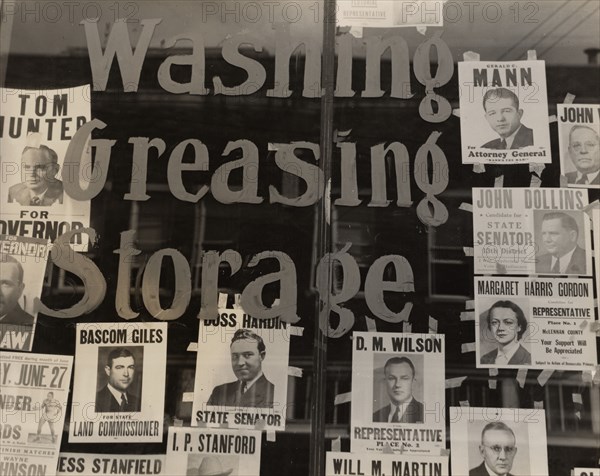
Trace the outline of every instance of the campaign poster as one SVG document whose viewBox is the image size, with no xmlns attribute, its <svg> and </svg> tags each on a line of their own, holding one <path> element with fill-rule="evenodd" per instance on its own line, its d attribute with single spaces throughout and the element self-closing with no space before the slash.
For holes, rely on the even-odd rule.
<svg viewBox="0 0 600 476">
<path fill-rule="evenodd" d="M 72 356 L 21 353 L 2 351 L 0 355 L 0 381 L 1 385 L 0 402 L 1 439 L 0 452 L 0 475 L 55 475 L 63 431 L 73 360 Z"/>
<path fill-rule="evenodd" d="M 57 476 L 77 475 L 94 475 L 101 476 L 124 475 L 151 475 L 155 476 L 166 475 L 165 468 L 165 455 L 160 454 L 152 455 L 105 454 L 73 453 L 61 452 L 59 456 L 57 468 Z"/>
<path fill-rule="evenodd" d="M 574 468 L 572 472 L 573 476 L 600 476 L 600 468 Z"/>
<path fill-rule="evenodd" d="M 448 456 L 420 456 L 385 454 L 370 455 L 338 452 L 326 452 L 326 476 L 353 476 L 357 475 L 370 476 L 394 475 L 399 476 L 407 475 L 414 476 L 448 476 Z"/>
<path fill-rule="evenodd" d="M 76 201 L 64 192 L 63 173 L 69 178 L 75 171 L 63 170 L 65 155 L 70 142 L 77 130 L 91 118 L 90 87 L 86 86 L 54 90 L 36 90 L 0 89 L 2 104 L 0 116 L 0 167 L 2 171 L 3 185 L 0 194 L 0 233 L 37 238 L 53 241 L 65 232 L 90 225 L 90 201 Z M 89 151 L 85 151 L 81 159 L 80 185 L 84 185 L 94 178 Z M 72 241 L 73 248 L 78 251 L 87 251 L 88 239 L 78 234 Z"/>
<path fill-rule="evenodd" d="M 566 177 L 569 187 L 600 189 L 600 105 L 558 104 L 557 110 L 559 134 L 560 154 L 561 174 Z"/>
<path fill-rule="evenodd" d="M 453 475 L 481 475 L 492 474 L 548 476 L 548 470 L 545 411 L 540 409 L 485 408 L 464 407 L 450 407 L 451 454 L 461 456 L 452 458 L 451 467 Z"/>
<path fill-rule="evenodd" d="M 587 189 L 545 188 L 473 188 L 473 221 L 475 274 L 506 274 L 562 276 L 568 275 L 592 276 L 590 221 L 583 209 L 588 205 L 588 193 Z"/>
<path fill-rule="evenodd" d="M 166 475 L 205 475 L 256 476 L 260 474 L 261 445 L 261 432 L 254 430 L 240 430 L 181 427 L 169 427 L 166 461 Z"/>
<path fill-rule="evenodd" d="M 263 427 L 270 430 L 284 430 L 286 421 L 287 388 L 290 336 L 288 324 L 276 319 L 255 319 L 239 309 L 220 309 L 217 319 L 201 321 L 199 331 L 192 425 L 215 427 L 226 425 L 232 428 L 248 428 Z"/>
<path fill-rule="evenodd" d="M 600 299 L 600 245 L 598 244 L 600 241 L 600 204 L 597 203 L 595 207 L 592 210 L 593 233 L 595 257 L 595 261 L 596 293 L 597 298 Z"/>
<path fill-rule="evenodd" d="M 443 26 L 443 8 L 445 0 L 418 0 L 414 1 L 392 0 L 338 0 L 337 4 L 336 17 L 338 26 L 367 27 L 379 27 L 383 28 L 398 27 L 433 26 Z"/>
<path fill-rule="evenodd" d="M 167 334 L 167 323 L 146 322 L 124 323 L 77 323 L 76 336 L 76 356 L 73 401 L 69 432 L 69 442 L 104 442 L 161 442 L 163 435 Z"/>
<path fill-rule="evenodd" d="M 31 351 L 36 327 L 37 313 L 34 309 L 34 299 L 40 298 L 42 290 L 49 249 L 48 240 L 7 235 L 0 235 L 0 276 L 2 283 L 0 290 L 0 349 L 8 349 L 24 351 Z"/>
<path fill-rule="evenodd" d="M 594 369 L 596 365 L 596 335 L 591 329 L 595 319 L 594 306 L 594 286 L 591 278 L 571 278 L 475 277 L 476 347 L 477 368 L 532 368 L 581 371 Z"/>
<path fill-rule="evenodd" d="M 545 61 L 517 61 L 509 62 L 467 61 L 459 63 L 460 107 L 460 120 L 463 164 L 510 164 L 551 163 L 551 157 L 545 65 Z"/>
<path fill-rule="evenodd" d="M 445 346 L 444 335 L 399 333 L 353 332 L 351 427 L 351 449 L 353 453 L 390 453 L 415 455 L 426 454 L 439 455 L 441 449 L 445 448 L 445 420 L 443 416 L 445 405 Z"/>
</svg>

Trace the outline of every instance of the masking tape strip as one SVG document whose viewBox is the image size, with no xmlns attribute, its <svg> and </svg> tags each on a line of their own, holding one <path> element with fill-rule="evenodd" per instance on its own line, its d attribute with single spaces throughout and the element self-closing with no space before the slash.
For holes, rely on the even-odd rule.
<svg viewBox="0 0 600 476">
<path fill-rule="evenodd" d="M 520 388 L 524 388 L 526 381 L 528 369 L 522 368 L 520 368 L 517 373 L 516 379 L 519 384 Z"/>
<path fill-rule="evenodd" d="M 196 342 L 190 342 L 187 348 L 187 351 L 192 352 L 197 352 L 198 350 L 198 343 Z"/>
<path fill-rule="evenodd" d="M 475 319 L 475 312 L 473 311 L 464 311 L 460 313 L 460 320 L 463 321 L 474 321 Z"/>
<path fill-rule="evenodd" d="M 301 378 L 303 375 L 303 370 L 300 368 L 292 366 L 289 366 L 288 369 L 288 374 L 289 376 Z"/>
<path fill-rule="evenodd" d="M 463 382 L 467 379 L 467 375 L 462 377 L 458 377 L 447 379 L 445 381 L 445 387 L 446 389 L 451 388 L 456 388 L 461 386 Z"/>
<path fill-rule="evenodd" d="M 538 375 L 537 380 L 540 386 L 545 386 L 547 382 L 550 378 L 554 372 L 554 370 L 546 369 L 545 369 Z"/>
<path fill-rule="evenodd" d="M 464 353 L 474 352 L 476 347 L 476 346 L 475 342 L 472 342 L 468 343 L 463 343 L 461 347 L 461 351 L 464 355 Z"/>
<path fill-rule="evenodd" d="M 338 405 L 351 402 L 352 395 L 351 391 L 346 393 L 336 395 L 334 401 L 334 405 Z"/>
<path fill-rule="evenodd" d="M 459 209 L 462 210 L 469 212 L 473 212 L 473 208 L 472 204 L 464 202 L 460 205 Z"/>
<path fill-rule="evenodd" d="M 194 392 L 184 392 L 182 396 L 182 402 L 193 402 L 194 400 Z"/>
</svg>

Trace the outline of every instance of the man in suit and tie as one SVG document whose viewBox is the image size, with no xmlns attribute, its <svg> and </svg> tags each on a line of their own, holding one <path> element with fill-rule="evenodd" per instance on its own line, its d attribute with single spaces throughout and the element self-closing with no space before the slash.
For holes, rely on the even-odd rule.
<svg viewBox="0 0 600 476">
<path fill-rule="evenodd" d="M 96 394 L 95 409 L 96 413 L 105 412 L 139 412 L 141 408 L 140 398 L 128 390 L 134 380 L 136 373 L 136 364 L 135 359 L 132 353 L 128 348 L 120 347 L 112 350 L 108 355 L 104 370 L 108 379 L 107 384 Z"/>
<path fill-rule="evenodd" d="M 515 435 L 511 428 L 501 421 L 488 423 L 483 429 L 481 437 L 481 442 L 479 446 L 479 451 L 483 459 L 482 463 L 469 471 L 469 476 L 514 476 L 510 473 L 517 451 Z"/>
<path fill-rule="evenodd" d="M 261 336 L 247 329 L 238 329 L 232 338 L 230 346 L 230 352 L 232 369 L 237 379 L 235 381 L 216 386 L 212 392 L 207 403 L 209 405 L 239 407 L 266 408 L 273 408 L 275 387 L 265 376 L 262 370 L 262 363 L 266 356 L 266 348 Z"/>
<path fill-rule="evenodd" d="M 424 423 L 424 417 L 423 404 L 415 399 L 413 395 L 413 386 L 415 382 L 415 367 L 412 361 L 408 357 L 402 356 L 389 358 L 384 366 L 384 384 L 390 403 L 382 408 L 373 413 L 373 422 L 388 423 Z"/>
<path fill-rule="evenodd" d="M 0 253 L 0 325 L 6 325 L 23 326 L 31 328 L 35 320 L 33 316 L 22 309 L 19 302 L 25 288 L 23 267 L 17 259 L 10 255 L 5 253 Z"/>
<path fill-rule="evenodd" d="M 536 273 L 540 274 L 585 275 L 587 268 L 586 252 L 578 244 L 579 228 L 576 221 L 571 215 L 564 212 L 549 212 L 544 215 L 541 227 L 542 243 L 548 252 L 536 257 Z"/>
<path fill-rule="evenodd" d="M 597 189 L 600 185 L 600 150 L 599 137 L 597 132 L 589 126 L 581 125 L 574 125 L 569 134 L 569 144 L 568 148 L 570 157 L 577 171 L 566 173 L 567 182 L 571 185 L 595 185 Z"/>
<path fill-rule="evenodd" d="M 37 147 L 32 147 L 28 146 L 24 148 L 21 159 L 22 175 L 23 182 L 9 187 L 8 202 L 16 202 L 23 206 L 49 206 L 55 203 L 63 204 L 63 182 L 55 178 L 60 168 L 57 162 L 58 158 L 56 152 L 52 149 L 44 145 Z"/>
<path fill-rule="evenodd" d="M 485 117 L 491 127 L 500 137 L 488 142 L 480 147 L 490 149 L 519 149 L 525 147 L 534 145 L 533 131 L 521 123 L 523 112 L 519 104 L 519 98 L 511 91 L 505 88 L 489 89 L 484 96 L 483 101 L 483 106 L 485 113 Z"/>
<path fill-rule="evenodd" d="M 519 306 L 511 301 L 507 301 L 501 300 L 494 303 L 487 313 L 487 324 L 497 344 L 497 348 L 486 354 L 481 357 L 481 364 L 494 364 L 500 367 L 514 365 L 531 365 L 531 355 L 520 343 L 521 338 L 527 328 L 528 323 L 522 310 Z"/>
</svg>

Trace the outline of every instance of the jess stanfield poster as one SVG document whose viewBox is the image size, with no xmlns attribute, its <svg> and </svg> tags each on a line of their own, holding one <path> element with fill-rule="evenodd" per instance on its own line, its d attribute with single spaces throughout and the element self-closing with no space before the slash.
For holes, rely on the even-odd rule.
<svg viewBox="0 0 600 476">
<path fill-rule="evenodd" d="M 461 456 L 452 459 L 452 474 L 476 476 L 490 474 L 523 475 L 548 476 L 548 468 L 546 438 L 545 410 L 537 409 L 450 407 L 451 454 Z"/>
<path fill-rule="evenodd" d="M 593 370 L 596 365 L 596 335 L 591 329 L 595 318 L 593 280 L 584 278 L 505 278 L 475 277 L 476 345 L 477 368 L 533 368 L 563 370 Z"/>
<path fill-rule="evenodd" d="M 238 430 L 178 427 L 169 427 L 166 461 L 166 475 L 217 475 L 240 476 L 256 476 L 260 474 L 261 447 L 261 432 L 254 430 Z"/>
<path fill-rule="evenodd" d="M 410 1 L 396 0 L 337 0 L 336 18 L 338 26 L 369 27 L 386 27 L 443 26 L 443 9 L 445 0 L 414 0 Z"/>
<path fill-rule="evenodd" d="M 90 155 L 86 153 L 81 159 L 81 177 L 74 177 L 74 170 L 65 170 L 63 166 L 67 148 L 77 129 L 91 119 L 90 86 L 81 86 L 73 88 L 54 90 L 34 90 L 0 89 L 2 104 L 0 119 L 0 167 L 2 171 L 3 185 L 0 194 L 0 233 L 38 238 L 53 241 L 62 234 L 75 228 L 90 227 L 90 201 L 76 201 L 65 192 L 63 180 L 78 181 L 80 186 L 93 178 Z M 80 251 L 87 251 L 88 240 L 78 235 L 73 240 L 73 249 Z"/>
<path fill-rule="evenodd" d="M 507 274 L 560 276 L 565 275 L 592 276 L 590 224 L 588 215 L 582 210 L 588 205 L 588 191 L 584 189 L 533 188 L 473 188 L 473 221 L 475 274 Z"/>
<path fill-rule="evenodd" d="M 76 334 L 76 358 L 73 399 L 69 437 L 69 442 L 162 442 L 163 433 L 167 334 L 167 323 L 141 323 L 94 323 L 78 324 Z"/>
<path fill-rule="evenodd" d="M 559 104 L 557 112 L 558 116 L 561 172 L 566 178 L 569 187 L 600 189 L 600 105 Z"/>
<path fill-rule="evenodd" d="M 63 430 L 73 358 L 71 356 L 17 353 L 2 351 L 0 355 L 0 381 L 2 390 L 0 394 L 1 447 L 0 452 L 0 475 L 39 475 L 52 476 L 56 474 L 56 469 Z"/>
<path fill-rule="evenodd" d="M 467 164 L 510 164 L 551 163 L 551 157 L 545 65 L 544 61 L 489 62 L 481 61 L 459 62 L 460 106 L 460 115 L 462 150 L 462 163 Z"/>
<path fill-rule="evenodd" d="M 351 429 L 351 448 L 353 453 L 377 452 L 382 453 L 390 452 L 409 454 L 440 454 L 440 450 L 445 447 L 445 420 L 442 416 L 445 408 L 444 345 L 444 336 L 435 334 L 407 334 L 354 332 L 353 338 Z"/>
<path fill-rule="evenodd" d="M 0 292 L 0 349 L 10 349 L 24 351 L 31 351 L 35 331 L 37 318 L 37 314 L 34 310 L 34 299 L 41 296 L 49 249 L 49 244 L 47 240 L 6 235 L 0 235 L 0 277 L 2 281 L 2 288 Z"/>
<path fill-rule="evenodd" d="M 57 476 L 64 476 L 77 474 L 84 475 L 108 476 L 117 475 L 165 475 L 165 455 L 142 455 L 110 454 L 66 453 L 61 452 L 59 456 L 57 468 Z"/>
<path fill-rule="evenodd" d="M 326 476 L 354 476 L 358 475 L 365 476 L 380 476 L 384 475 L 397 476 L 409 475 L 414 476 L 448 476 L 448 456 L 426 456 L 392 455 L 388 454 L 370 455 L 336 452 L 326 452 Z"/>
<path fill-rule="evenodd" d="M 288 326 L 277 318 L 266 320 L 256 319 L 246 314 L 240 309 L 220 309 L 218 319 L 200 322 L 192 419 L 192 425 L 206 425 L 210 427 L 218 427 L 225 424 L 232 428 L 253 428 L 262 424 L 266 429 L 285 430 L 290 335 Z"/>
</svg>

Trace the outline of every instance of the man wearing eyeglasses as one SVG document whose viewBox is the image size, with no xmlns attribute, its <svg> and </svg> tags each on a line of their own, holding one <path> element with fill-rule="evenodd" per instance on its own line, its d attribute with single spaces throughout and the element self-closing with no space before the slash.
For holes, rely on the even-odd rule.
<svg viewBox="0 0 600 476">
<path fill-rule="evenodd" d="M 57 202 L 63 204 L 63 182 L 55 178 L 60 168 L 57 162 L 58 157 L 54 150 L 44 145 L 37 147 L 25 147 L 22 153 L 21 162 L 22 182 L 9 188 L 8 202 L 16 202 L 23 206 L 50 206 Z"/>
<path fill-rule="evenodd" d="M 479 446 L 479 451 L 483 459 L 482 463 L 469 471 L 469 476 L 514 476 L 510 471 L 512 468 L 514 458 L 517 452 L 516 439 L 513 431 L 504 422 L 491 422 L 484 427 L 481 437 L 481 443 Z"/>
<path fill-rule="evenodd" d="M 582 125 L 575 125 L 571 130 L 569 136 L 569 155 L 577 171 L 568 173 L 567 172 L 566 177 L 569 184 L 582 185 L 600 185 L 600 149 L 598 133 L 590 127 Z"/>
<path fill-rule="evenodd" d="M 527 365 L 531 364 L 531 355 L 520 343 L 521 338 L 527 328 L 528 323 L 521 308 L 516 304 L 510 301 L 501 300 L 494 303 L 487 313 L 487 320 L 488 328 L 491 332 L 497 344 L 497 348 L 481 357 L 481 364 L 494 364 L 500 367 L 511 365 Z"/>
</svg>

